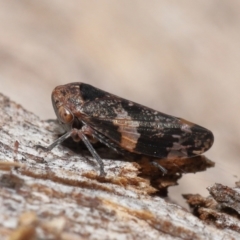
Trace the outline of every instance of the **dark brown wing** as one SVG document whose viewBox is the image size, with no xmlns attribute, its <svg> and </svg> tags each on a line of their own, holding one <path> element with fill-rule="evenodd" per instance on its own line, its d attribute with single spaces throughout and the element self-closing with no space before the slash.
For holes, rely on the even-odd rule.
<svg viewBox="0 0 240 240">
<path fill-rule="evenodd" d="M 86 84 L 81 85 L 81 92 L 84 103 L 81 108 L 81 120 L 99 134 L 113 142 L 119 147 L 131 152 L 162 158 L 181 157 L 189 157 L 201 154 L 209 149 L 213 143 L 213 136 L 212 132 L 200 126 L 182 119 L 178 118 L 162 113 L 141 105 L 116 96 L 103 91 Z"/>
</svg>

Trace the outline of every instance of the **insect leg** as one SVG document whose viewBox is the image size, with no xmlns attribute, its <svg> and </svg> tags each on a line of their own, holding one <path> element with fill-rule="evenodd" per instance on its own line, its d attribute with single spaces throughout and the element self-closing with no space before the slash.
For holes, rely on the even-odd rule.
<svg viewBox="0 0 240 240">
<path fill-rule="evenodd" d="M 48 152 L 46 151 L 50 151 L 55 147 L 61 143 L 69 137 L 71 136 L 72 132 L 73 131 L 70 131 L 68 132 L 63 135 L 50 145 L 47 147 L 46 147 L 39 145 L 35 145 L 35 148 L 40 149 L 38 148 L 43 149 L 41 150 Z"/>
<path fill-rule="evenodd" d="M 94 158 L 96 159 L 100 166 L 100 176 L 105 176 L 106 174 L 104 170 L 104 165 L 101 158 L 97 153 L 93 147 L 88 139 L 81 130 L 76 130 L 78 131 L 78 135 L 84 143 Z"/>
<path fill-rule="evenodd" d="M 156 167 L 162 171 L 163 175 L 166 174 L 167 174 L 167 170 L 158 163 L 153 160 L 152 162 L 151 160 L 151 164 Z"/>
<path fill-rule="evenodd" d="M 44 151 L 50 151 L 55 147 L 61 143 L 69 137 L 73 137 L 73 139 L 76 139 L 76 135 L 78 135 L 78 136 L 84 143 L 94 158 L 96 159 L 100 166 L 100 176 L 105 176 L 106 174 L 104 171 L 104 165 L 101 158 L 100 157 L 95 150 L 91 144 L 88 139 L 81 130 L 76 129 L 72 129 L 72 130 L 66 133 L 50 145 L 47 147 L 46 147 L 39 145 L 35 145 L 35 146 L 38 150 L 39 148 L 43 150 Z"/>
</svg>

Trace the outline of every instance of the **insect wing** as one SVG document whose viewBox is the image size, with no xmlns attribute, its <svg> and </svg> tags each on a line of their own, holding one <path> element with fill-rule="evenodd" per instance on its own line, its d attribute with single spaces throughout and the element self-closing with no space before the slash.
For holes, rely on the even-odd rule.
<svg viewBox="0 0 240 240">
<path fill-rule="evenodd" d="M 162 158 L 187 157 L 198 155 L 208 150 L 211 146 L 213 142 L 213 134 L 208 130 L 198 125 L 189 122 L 185 120 L 168 115 L 116 96 L 95 88 L 88 84 L 87 87 L 92 87 L 94 90 L 97 97 L 93 95 L 83 94 L 85 102 L 82 107 L 82 111 L 85 116 L 83 121 L 95 131 L 122 148 L 131 152 Z M 91 89 L 88 89 L 87 93 L 92 93 Z M 80 90 L 84 89 L 83 85 Z"/>
</svg>

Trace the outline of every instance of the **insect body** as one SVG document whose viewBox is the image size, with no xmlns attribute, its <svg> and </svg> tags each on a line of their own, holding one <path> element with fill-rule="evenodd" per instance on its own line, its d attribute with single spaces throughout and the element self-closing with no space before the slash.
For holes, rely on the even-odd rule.
<svg viewBox="0 0 240 240">
<path fill-rule="evenodd" d="M 76 141 L 83 141 L 93 156 L 100 165 L 100 174 L 104 176 L 104 166 L 101 159 L 93 147 L 91 143 L 99 141 L 111 148 L 121 153 L 130 152 L 138 154 L 142 154 L 158 158 L 187 158 L 199 155 L 206 151 L 212 146 L 214 138 L 212 132 L 200 126 L 180 118 L 171 116 L 114 95 L 84 83 L 72 83 L 56 87 L 52 93 L 52 101 L 55 112 L 59 121 L 67 132 L 53 143 L 53 144 L 46 148 L 38 146 L 48 151 L 71 136 Z M 167 171 L 162 167 L 162 172 Z"/>
</svg>

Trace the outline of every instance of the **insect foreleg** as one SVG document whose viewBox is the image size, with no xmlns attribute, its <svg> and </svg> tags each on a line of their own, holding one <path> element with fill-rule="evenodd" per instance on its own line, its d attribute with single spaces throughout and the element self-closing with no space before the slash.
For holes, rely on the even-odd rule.
<svg viewBox="0 0 240 240">
<path fill-rule="evenodd" d="M 46 147 L 39 145 L 35 145 L 35 148 L 39 149 L 39 148 L 46 152 L 50 151 L 55 147 L 61 143 L 69 137 L 71 136 L 72 132 L 70 132 L 72 131 L 68 132 L 63 135 L 50 145 L 47 147 Z"/>
<path fill-rule="evenodd" d="M 100 156 L 99 156 L 82 130 L 76 129 L 72 128 L 74 129 L 72 129 L 59 138 L 57 140 L 47 147 L 41 146 L 42 145 L 38 145 L 34 146 L 38 149 L 39 148 L 47 152 L 48 151 L 50 151 L 55 147 L 71 136 L 72 138 L 76 140 L 80 140 L 81 139 L 84 143 L 92 155 L 97 161 L 100 166 L 100 176 L 105 176 L 106 174 L 104 170 L 104 165 Z"/>
</svg>

